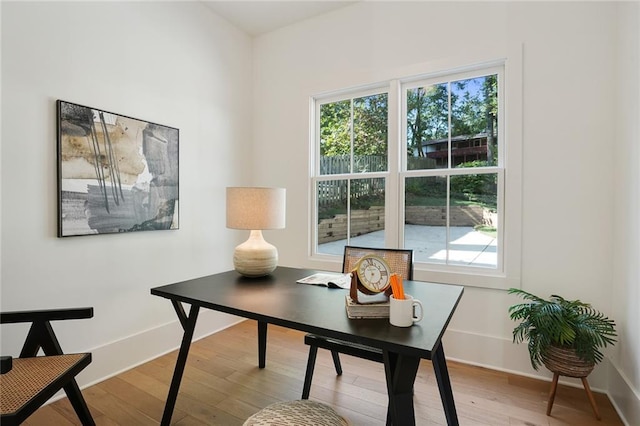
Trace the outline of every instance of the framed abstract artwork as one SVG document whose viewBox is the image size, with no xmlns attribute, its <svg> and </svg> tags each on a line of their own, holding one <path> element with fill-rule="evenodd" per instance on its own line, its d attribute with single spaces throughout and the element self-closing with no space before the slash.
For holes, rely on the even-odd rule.
<svg viewBox="0 0 640 426">
<path fill-rule="evenodd" d="M 64 101 L 57 100 L 58 197 L 58 237 L 143 231 L 179 229 L 179 129 Z"/>
</svg>

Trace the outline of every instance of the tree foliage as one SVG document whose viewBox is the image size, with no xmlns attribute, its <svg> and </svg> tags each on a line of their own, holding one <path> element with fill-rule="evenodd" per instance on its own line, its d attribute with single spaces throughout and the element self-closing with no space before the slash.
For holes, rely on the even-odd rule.
<svg viewBox="0 0 640 426">
<path fill-rule="evenodd" d="M 488 136 L 488 160 L 490 164 L 494 164 L 496 155 L 495 146 L 495 132 L 498 106 L 497 87 L 497 74 L 487 76 L 438 84 L 430 86 L 414 88 L 407 91 L 407 147 L 409 155 L 418 156 L 424 156 L 424 144 L 429 141 L 448 138 L 450 130 L 452 136 L 470 136 L 486 132 Z"/>
<path fill-rule="evenodd" d="M 437 167 L 436 158 L 427 156 L 426 146 L 429 141 L 442 140 L 446 142 L 449 137 L 471 137 L 480 134 L 487 134 L 487 159 L 458 164 L 457 167 L 482 167 L 495 165 L 497 157 L 497 114 L 498 110 L 497 75 L 489 75 L 474 78 L 445 82 L 406 90 L 406 118 L 408 167 L 411 170 Z M 327 165 L 328 173 L 342 173 L 387 170 L 388 132 L 388 93 L 375 94 L 322 104 L 320 108 L 320 154 Z M 497 193 L 497 175 L 492 173 L 456 176 L 451 179 L 451 198 L 459 202 L 477 203 L 492 209 L 496 209 Z M 408 203 L 415 202 L 420 203 L 427 199 L 437 203 L 442 202 L 446 189 L 447 179 L 413 178 L 407 180 L 406 188 Z"/>
<path fill-rule="evenodd" d="M 320 154 L 326 156 L 351 155 L 351 140 L 353 136 L 353 151 L 355 155 L 386 155 L 387 151 L 388 131 L 387 121 L 388 113 L 388 97 L 386 93 L 382 93 L 333 103 L 323 104 L 320 111 Z M 351 131 L 353 127 L 353 135 Z"/>
<path fill-rule="evenodd" d="M 424 156 L 422 145 L 424 141 L 445 138 L 448 134 L 448 84 L 439 84 L 433 86 L 411 89 L 407 91 L 407 142 L 409 155 Z"/>
<path fill-rule="evenodd" d="M 354 99 L 354 154 L 359 155 L 386 155 L 387 151 L 388 133 L 388 98 L 387 93 Z"/>
<path fill-rule="evenodd" d="M 457 175 L 451 177 L 451 197 L 456 199 L 465 200 L 478 203 L 492 210 L 497 210 L 497 173 L 489 173 L 487 174 L 475 174 Z M 457 168 L 471 168 L 488 166 L 487 161 L 476 160 L 459 164 Z"/>
<path fill-rule="evenodd" d="M 428 141 L 447 138 L 450 130 L 452 136 L 471 135 L 487 133 L 490 140 L 489 144 L 494 145 L 495 132 L 498 106 L 496 74 L 486 76 L 415 88 L 407 90 L 407 148 L 410 156 L 425 156 L 423 145 Z M 321 105 L 320 120 L 321 155 L 326 156 L 351 155 L 352 138 L 354 155 L 386 155 L 388 136 L 388 97 L 386 93 L 367 96 L 329 103 Z M 493 162 L 495 155 L 495 146 L 490 146 L 489 164 Z"/>
<path fill-rule="evenodd" d="M 346 155 L 350 154 L 350 128 L 351 102 L 348 100 L 336 102 L 322 105 L 320 109 L 320 137 L 321 141 L 320 145 L 321 155 L 328 156 Z"/>
</svg>

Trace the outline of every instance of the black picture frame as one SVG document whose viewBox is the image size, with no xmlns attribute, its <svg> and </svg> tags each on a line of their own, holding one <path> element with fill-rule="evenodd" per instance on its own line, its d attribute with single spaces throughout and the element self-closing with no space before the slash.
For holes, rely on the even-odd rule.
<svg viewBox="0 0 640 426">
<path fill-rule="evenodd" d="M 179 129 L 57 99 L 58 213 L 58 237 L 63 237 L 143 231 L 179 229 Z"/>
</svg>

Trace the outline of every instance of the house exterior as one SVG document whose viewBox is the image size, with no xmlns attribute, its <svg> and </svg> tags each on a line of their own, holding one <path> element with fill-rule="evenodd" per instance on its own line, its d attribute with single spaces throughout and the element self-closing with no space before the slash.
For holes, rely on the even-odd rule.
<svg viewBox="0 0 640 426">
<path fill-rule="evenodd" d="M 477 161 L 487 161 L 487 133 L 482 134 L 470 135 L 462 135 L 451 137 L 451 152 L 452 166 L 454 167 L 466 162 Z M 446 167 L 448 163 L 448 156 L 449 138 L 442 138 L 423 142 L 422 147 L 424 155 L 428 158 L 435 160 L 436 167 Z"/>
</svg>

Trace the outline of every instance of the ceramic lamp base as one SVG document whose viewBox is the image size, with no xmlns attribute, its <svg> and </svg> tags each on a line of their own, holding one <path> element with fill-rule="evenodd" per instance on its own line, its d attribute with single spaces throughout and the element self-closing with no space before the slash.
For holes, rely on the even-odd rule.
<svg viewBox="0 0 640 426">
<path fill-rule="evenodd" d="M 242 275 L 248 277 L 258 277 L 268 275 L 276 269 L 278 261 L 278 253 L 276 247 L 270 244 L 265 241 L 260 230 L 252 230 L 250 236 L 246 241 L 235 248 L 233 260 L 235 270 Z"/>
</svg>

